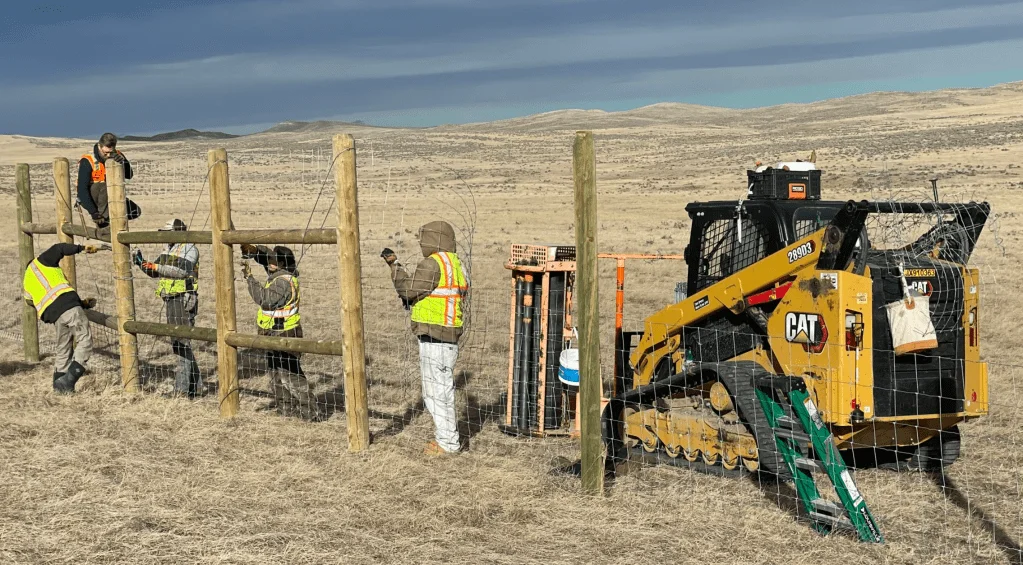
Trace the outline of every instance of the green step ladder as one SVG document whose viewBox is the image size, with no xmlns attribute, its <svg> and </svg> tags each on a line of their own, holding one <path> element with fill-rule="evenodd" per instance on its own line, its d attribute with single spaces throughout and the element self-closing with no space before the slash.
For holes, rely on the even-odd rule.
<svg viewBox="0 0 1023 565">
<path fill-rule="evenodd" d="M 777 446 L 793 477 L 798 495 L 818 532 L 826 535 L 839 527 L 855 530 L 860 538 L 864 542 L 884 543 L 883 537 L 876 523 L 834 443 L 832 433 L 824 424 L 801 378 L 771 376 L 759 379 L 755 391 L 775 436 Z M 821 497 L 813 478 L 813 471 L 823 469 L 833 485 L 843 507 Z M 797 420 L 793 420 L 775 398 L 786 394 Z M 808 455 L 807 444 L 812 444 L 816 458 Z"/>
</svg>

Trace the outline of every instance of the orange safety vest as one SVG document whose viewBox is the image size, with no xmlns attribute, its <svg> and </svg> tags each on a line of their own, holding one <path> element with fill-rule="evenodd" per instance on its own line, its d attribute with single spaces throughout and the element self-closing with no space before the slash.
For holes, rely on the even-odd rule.
<svg viewBox="0 0 1023 565">
<path fill-rule="evenodd" d="M 105 182 L 106 178 L 106 171 L 104 162 L 96 160 L 93 153 L 83 154 L 82 158 L 87 159 L 92 167 L 92 174 L 91 179 L 93 183 Z M 123 155 L 119 150 L 115 150 L 118 155 Z"/>
</svg>

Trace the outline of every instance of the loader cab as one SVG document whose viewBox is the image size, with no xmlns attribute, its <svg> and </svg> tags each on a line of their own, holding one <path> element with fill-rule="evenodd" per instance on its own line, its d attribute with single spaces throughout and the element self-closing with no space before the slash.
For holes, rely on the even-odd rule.
<svg viewBox="0 0 1023 565">
<path fill-rule="evenodd" d="M 763 166 L 747 171 L 748 191 L 743 200 L 690 203 L 686 209 L 692 221 L 690 240 L 684 252 L 688 267 L 687 296 L 697 292 L 826 226 L 847 203 L 838 201 L 821 201 L 821 173 L 811 161 L 778 162 L 775 166 Z"/>
<path fill-rule="evenodd" d="M 688 268 L 687 295 L 691 295 L 785 247 L 827 225 L 846 203 L 841 201 L 752 199 L 740 201 L 716 201 L 691 203 L 686 208 L 692 222 L 690 238 L 684 252 Z"/>
</svg>

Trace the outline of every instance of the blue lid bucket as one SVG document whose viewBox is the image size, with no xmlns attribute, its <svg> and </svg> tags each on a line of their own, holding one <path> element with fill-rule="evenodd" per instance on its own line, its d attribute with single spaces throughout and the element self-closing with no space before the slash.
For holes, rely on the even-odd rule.
<svg viewBox="0 0 1023 565">
<path fill-rule="evenodd" d="M 563 383 L 570 386 L 579 386 L 579 350 L 575 348 L 570 348 L 562 351 L 559 360 L 559 380 Z"/>
</svg>

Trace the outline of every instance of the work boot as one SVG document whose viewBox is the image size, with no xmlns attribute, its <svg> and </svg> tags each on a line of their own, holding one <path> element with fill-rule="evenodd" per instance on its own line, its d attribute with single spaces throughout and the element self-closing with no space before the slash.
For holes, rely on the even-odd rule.
<svg viewBox="0 0 1023 565">
<path fill-rule="evenodd" d="M 65 372 L 54 371 L 53 376 L 53 389 L 58 392 L 58 380 L 62 378 L 65 374 Z"/>
<path fill-rule="evenodd" d="M 445 450 L 435 441 L 429 442 L 424 450 L 425 455 L 434 457 L 452 455 L 459 453 L 457 452 L 449 452 Z"/>
<path fill-rule="evenodd" d="M 315 402 L 311 405 L 305 404 L 301 405 L 299 412 L 301 418 L 311 422 L 320 422 L 326 419 L 324 413 L 320 410 L 318 405 Z"/>
<path fill-rule="evenodd" d="M 76 361 L 72 361 L 67 372 L 54 380 L 54 390 L 63 394 L 71 394 L 75 392 L 75 386 L 78 380 L 84 375 L 86 371 L 85 367 Z"/>
</svg>

